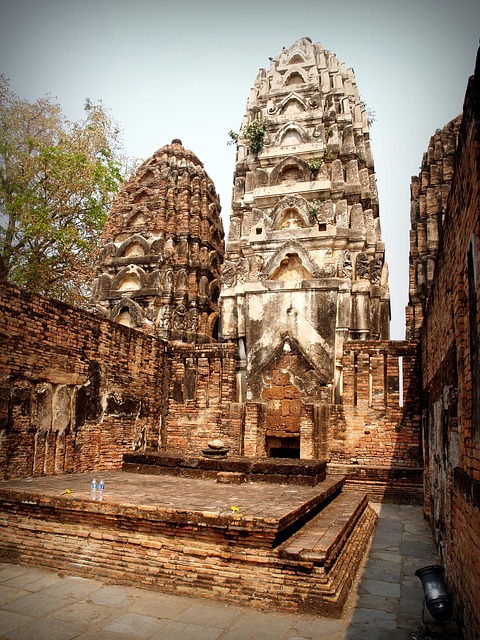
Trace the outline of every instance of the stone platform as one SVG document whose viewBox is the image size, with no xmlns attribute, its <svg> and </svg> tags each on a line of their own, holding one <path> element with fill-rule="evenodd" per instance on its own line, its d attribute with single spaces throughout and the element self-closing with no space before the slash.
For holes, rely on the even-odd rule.
<svg viewBox="0 0 480 640">
<path fill-rule="evenodd" d="M 147 453 L 134 453 L 124 454 L 122 467 L 124 471 L 135 473 L 175 475 L 185 477 L 208 478 L 227 483 L 258 482 L 263 482 L 285 484 L 298 484 L 314 486 L 325 479 L 327 466 L 326 461 L 297 459 L 259 458 L 250 458 L 239 456 L 217 457 L 177 455 L 157 452 Z"/>
<path fill-rule="evenodd" d="M 0 561 L 41 566 L 76 575 L 95 575 L 106 580 L 168 592 L 174 587 L 176 593 L 252 605 L 262 609 L 310 612 L 332 616 L 339 615 L 374 529 L 376 516 L 361 491 L 342 491 L 345 476 L 330 476 L 315 486 L 260 483 L 246 483 L 234 486 L 204 479 L 112 471 L 104 473 L 105 488 L 100 501 L 90 494 L 91 474 L 65 475 L 0 482 Z"/>
</svg>

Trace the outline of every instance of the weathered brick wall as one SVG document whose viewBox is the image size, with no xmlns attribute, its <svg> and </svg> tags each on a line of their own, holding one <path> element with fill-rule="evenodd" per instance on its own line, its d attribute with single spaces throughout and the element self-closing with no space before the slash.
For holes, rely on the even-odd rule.
<svg viewBox="0 0 480 640">
<path fill-rule="evenodd" d="M 37 475 L 121 467 L 122 454 L 153 439 L 158 441 L 158 427 L 163 410 L 163 376 L 166 346 L 162 341 L 108 321 L 101 321 L 92 315 L 67 305 L 30 294 L 11 285 L 0 285 L 0 469 L 4 477 Z"/>
<path fill-rule="evenodd" d="M 464 634 L 469 640 L 480 637 L 480 428 L 479 420 L 480 340 L 480 230 L 479 163 L 480 130 L 479 113 L 480 66 L 478 56 L 475 76 L 470 79 L 465 100 L 453 178 L 443 226 L 443 234 L 438 251 L 435 275 L 426 312 L 422 336 L 422 357 L 425 436 L 424 435 L 426 498 L 425 509 L 431 520 L 433 530 L 442 553 L 449 583 L 454 593 L 458 612 L 464 620 Z"/>
<path fill-rule="evenodd" d="M 214 439 L 221 439 L 232 454 L 240 454 L 242 424 L 235 401 L 236 397 L 236 346 L 232 344 L 195 345 L 172 343 L 168 350 L 169 379 L 168 384 L 169 403 L 161 438 L 160 445 L 163 449 L 180 451 L 184 454 L 201 454 L 202 450 L 207 448 L 208 442 Z"/>
<path fill-rule="evenodd" d="M 418 343 L 411 341 L 359 341 L 345 343 L 343 361 L 343 404 L 332 405 L 330 409 L 328 444 L 330 462 L 387 467 L 421 467 L 419 373 Z M 403 373 L 403 396 L 400 400 L 400 366 Z"/>
</svg>

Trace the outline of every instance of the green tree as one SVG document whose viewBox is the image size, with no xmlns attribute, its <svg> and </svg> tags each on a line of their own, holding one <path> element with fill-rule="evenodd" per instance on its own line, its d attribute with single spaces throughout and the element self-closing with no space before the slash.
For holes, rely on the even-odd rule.
<svg viewBox="0 0 480 640">
<path fill-rule="evenodd" d="M 8 280 L 37 293 L 79 305 L 86 303 L 93 274 L 95 254 L 110 204 L 122 181 L 122 172 L 127 165 L 121 151 L 118 129 L 103 105 L 86 101 L 84 118 L 77 122 L 68 121 L 58 104 L 49 97 L 30 102 L 19 98 L 11 90 L 3 74 L 0 78 L 0 280 Z"/>
</svg>

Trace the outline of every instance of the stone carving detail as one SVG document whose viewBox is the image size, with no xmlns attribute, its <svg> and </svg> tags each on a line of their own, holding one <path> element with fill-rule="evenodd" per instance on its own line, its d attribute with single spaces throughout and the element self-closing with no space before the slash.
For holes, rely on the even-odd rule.
<svg viewBox="0 0 480 640">
<path fill-rule="evenodd" d="M 356 275 L 357 279 L 369 279 L 369 263 L 368 256 L 364 253 L 359 253 L 356 260 Z"/>
<path fill-rule="evenodd" d="M 187 311 L 185 305 L 180 305 L 175 308 L 174 315 L 174 329 L 181 331 L 185 329 L 185 319 Z"/>
<path fill-rule="evenodd" d="M 164 330 L 170 330 L 171 326 L 172 310 L 169 305 L 164 305 L 160 311 L 159 323 L 159 327 Z"/>
<path fill-rule="evenodd" d="M 383 265 L 382 260 L 377 258 L 371 261 L 370 266 L 370 281 L 374 284 L 381 284 L 382 269 Z"/>
<path fill-rule="evenodd" d="M 228 288 L 235 286 L 236 282 L 236 266 L 234 262 L 230 261 L 224 261 L 222 268 L 222 278 L 224 286 Z"/>
<path fill-rule="evenodd" d="M 186 317 L 186 330 L 194 333 L 198 331 L 198 327 L 199 313 L 197 308 L 191 308 L 188 313 Z"/>
<path fill-rule="evenodd" d="M 347 250 L 341 252 L 338 263 L 338 276 L 344 278 L 351 278 L 352 274 L 352 262 L 350 252 Z"/>
<path fill-rule="evenodd" d="M 241 284 L 246 282 L 246 279 L 249 272 L 249 262 L 247 258 L 241 258 L 237 266 L 237 284 Z"/>
</svg>

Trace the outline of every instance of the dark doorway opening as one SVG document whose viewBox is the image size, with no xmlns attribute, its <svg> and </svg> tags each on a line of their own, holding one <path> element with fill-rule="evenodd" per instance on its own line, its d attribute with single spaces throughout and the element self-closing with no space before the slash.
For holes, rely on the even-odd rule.
<svg viewBox="0 0 480 640">
<path fill-rule="evenodd" d="M 285 458 L 300 459 L 300 437 L 277 437 L 267 436 L 267 456 L 271 458 Z"/>
</svg>

